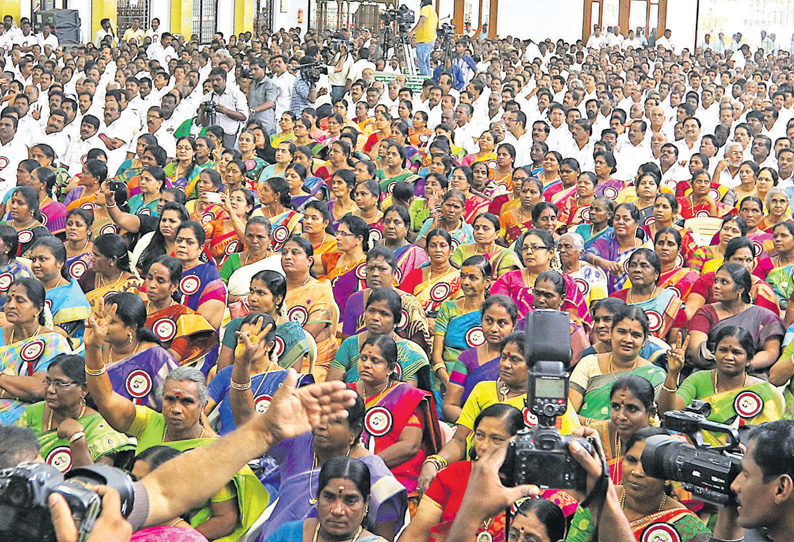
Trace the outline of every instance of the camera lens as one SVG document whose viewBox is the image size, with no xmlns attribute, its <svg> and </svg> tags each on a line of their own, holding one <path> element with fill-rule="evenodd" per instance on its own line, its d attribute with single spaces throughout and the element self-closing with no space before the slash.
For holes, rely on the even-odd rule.
<svg viewBox="0 0 794 542">
<path fill-rule="evenodd" d="M 4 496 L 6 501 L 14 507 L 22 507 L 27 505 L 29 500 L 29 495 L 26 483 L 17 481 L 13 481 L 8 485 Z"/>
</svg>

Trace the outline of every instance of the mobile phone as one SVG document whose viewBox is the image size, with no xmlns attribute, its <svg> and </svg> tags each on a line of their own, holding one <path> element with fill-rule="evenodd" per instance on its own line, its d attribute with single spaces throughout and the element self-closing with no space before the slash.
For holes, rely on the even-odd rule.
<svg viewBox="0 0 794 542">
<path fill-rule="evenodd" d="M 222 200 L 221 195 L 220 193 L 215 192 L 205 193 L 207 201 L 210 203 L 220 204 Z"/>
</svg>

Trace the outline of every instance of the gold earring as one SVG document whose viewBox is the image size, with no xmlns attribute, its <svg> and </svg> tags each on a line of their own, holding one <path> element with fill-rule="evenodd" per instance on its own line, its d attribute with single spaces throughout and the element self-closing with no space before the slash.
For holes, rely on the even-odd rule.
<svg viewBox="0 0 794 542">
<path fill-rule="evenodd" d="M 131 343 L 133 339 L 133 335 L 132 332 L 129 332 L 128 335 L 129 342 Z"/>
</svg>

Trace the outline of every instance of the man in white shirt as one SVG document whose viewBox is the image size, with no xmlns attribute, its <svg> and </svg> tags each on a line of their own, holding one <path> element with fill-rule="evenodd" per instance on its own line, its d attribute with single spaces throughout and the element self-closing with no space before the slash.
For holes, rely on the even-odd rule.
<svg viewBox="0 0 794 542">
<path fill-rule="evenodd" d="M 164 30 L 160 25 L 160 20 L 157 18 L 153 18 L 151 21 L 151 26 L 146 32 L 146 36 L 151 38 L 152 43 L 159 43 Z"/>
<path fill-rule="evenodd" d="M 148 109 L 146 117 L 146 132 L 140 132 L 136 135 L 140 136 L 143 133 L 148 133 L 154 136 L 158 141 L 158 145 L 164 149 L 169 158 L 174 158 L 176 155 L 176 145 L 175 138 L 165 130 L 161 128 L 164 120 L 160 106 L 153 106 Z M 136 150 L 136 144 L 137 138 L 133 138 L 127 148 L 128 158 L 130 153 L 135 154 Z"/>
<path fill-rule="evenodd" d="M 0 202 L 8 190 L 16 185 L 16 177 L 18 164 L 23 160 L 28 158 L 28 150 L 27 146 L 15 137 L 17 130 L 17 119 L 9 115 L 0 117 Z"/>
<path fill-rule="evenodd" d="M 585 119 L 580 119 L 573 122 L 571 129 L 571 133 L 573 136 L 573 145 L 570 146 L 570 151 L 566 157 L 575 158 L 579 165 L 580 171 L 593 171 L 595 167 L 593 160 L 593 145 L 595 142 L 592 137 L 593 133 L 593 127 L 589 120 Z"/>
<path fill-rule="evenodd" d="M 455 145 L 464 148 L 468 154 L 476 152 L 477 148 L 474 140 L 481 135 L 477 133 L 477 127 L 470 121 L 473 114 L 473 108 L 471 104 L 461 103 L 456 107 L 456 119 L 457 127 L 455 130 Z"/>
<path fill-rule="evenodd" d="M 234 148 L 236 141 L 237 135 L 247 117 L 249 110 L 245 95 L 238 89 L 228 87 L 226 83 L 226 72 L 221 68 L 213 68 L 208 79 L 212 85 L 213 91 L 202 98 L 203 105 L 198 110 L 199 123 L 205 127 L 211 124 L 218 125 L 224 130 L 223 144 L 228 148 Z M 214 108 L 208 108 L 207 103 L 215 103 Z"/>
<path fill-rule="evenodd" d="M 38 122 L 30 113 L 30 98 L 25 94 L 18 94 L 14 101 L 14 105 L 19 111 L 19 117 L 17 129 L 18 137 L 25 145 L 30 145 L 30 142 L 40 137 L 42 132 L 41 127 Z"/>
<path fill-rule="evenodd" d="M 628 139 L 624 143 L 616 156 L 618 168 L 616 178 L 626 180 L 633 179 L 640 165 L 644 163 L 653 161 L 653 156 L 649 146 L 645 139 L 647 128 L 646 122 L 641 120 L 635 120 L 630 125 L 628 131 Z"/>
<path fill-rule="evenodd" d="M 594 32 L 590 36 L 587 43 L 586 47 L 589 49 L 599 49 L 605 47 L 607 42 L 606 37 L 601 34 L 601 28 L 597 24 L 594 28 Z"/>
<path fill-rule="evenodd" d="M 105 129 L 97 136 L 101 141 L 107 156 L 108 171 L 116 172 L 123 162 L 126 156 L 126 150 L 129 144 L 133 139 L 133 134 L 132 127 L 122 120 L 119 104 L 114 100 L 108 100 L 105 105 L 104 116 Z"/>
<path fill-rule="evenodd" d="M 669 29 L 665 29 L 663 36 L 656 41 L 656 47 L 662 47 L 667 50 L 675 52 L 675 48 L 671 40 L 671 32 Z"/>
<path fill-rule="evenodd" d="M 81 172 L 87 154 L 92 148 L 99 147 L 105 147 L 97 136 L 100 123 L 99 119 L 93 115 L 85 115 L 81 121 L 80 128 L 80 137 L 71 141 L 68 150 L 66 163 L 64 164 L 68 169 L 70 175 L 75 175 Z"/>
<path fill-rule="evenodd" d="M 374 71 L 376 68 L 375 64 L 369 60 L 370 49 L 363 47 L 358 50 L 358 58 L 352 65 L 350 69 L 348 79 L 355 81 L 362 78 L 364 69 L 370 68 Z"/>
<path fill-rule="evenodd" d="M 686 182 L 692 177 L 687 168 L 679 165 L 679 160 L 678 147 L 672 143 L 668 143 L 662 146 L 659 161 L 660 168 L 662 175 L 662 185 L 667 187 L 675 193 L 678 182 Z"/>
<path fill-rule="evenodd" d="M 526 130 L 527 116 L 521 111 L 511 111 L 503 112 L 502 120 L 507 128 L 504 138 L 501 143 L 507 143 L 512 144 L 516 152 L 515 166 L 532 163 L 530 155 L 533 142 L 531 133 Z"/>
<path fill-rule="evenodd" d="M 282 114 L 286 111 L 290 111 L 292 97 L 292 93 L 296 77 L 289 72 L 287 68 L 288 59 L 283 55 L 275 55 L 271 60 L 271 69 L 273 72 L 272 82 L 279 88 L 279 94 L 275 101 L 276 105 L 275 110 L 276 122 L 279 122 Z M 335 84 L 332 78 L 331 80 L 332 87 Z"/>
<path fill-rule="evenodd" d="M 65 162 L 67 158 L 67 154 L 70 142 L 70 136 L 63 130 L 68 121 L 68 115 L 63 109 L 55 109 L 50 112 L 44 132 L 44 135 L 33 141 L 33 144 L 44 143 L 48 144 L 53 150 L 59 163 Z"/>
<path fill-rule="evenodd" d="M 732 64 L 733 70 L 744 70 L 747 60 L 750 56 L 750 49 L 747 44 L 743 44 L 729 59 L 729 64 Z"/>
<path fill-rule="evenodd" d="M 739 176 L 739 169 L 744 159 L 743 155 L 743 151 L 741 143 L 733 141 L 728 143 L 725 149 L 725 161 L 717 166 L 717 183 L 722 186 L 733 188 L 741 184 L 741 180 Z"/>
<path fill-rule="evenodd" d="M 620 27 L 616 25 L 613 27 L 613 31 L 607 35 L 607 45 L 611 48 L 615 46 L 622 46 L 624 39 L 620 32 Z"/>
<path fill-rule="evenodd" d="M 31 51 L 33 45 L 37 45 L 38 41 L 37 36 L 32 31 L 30 23 L 27 21 L 23 21 L 21 25 L 21 32 L 14 40 L 14 44 L 20 46 L 22 52 L 27 52 Z"/>
<path fill-rule="evenodd" d="M 59 45 L 59 41 L 57 37 L 52 31 L 52 26 L 48 23 L 44 23 L 42 27 L 42 33 L 38 34 L 37 38 L 37 42 L 43 49 L 45 45 L 49 45 L 54 51 Z"/>
<path fill-rule="evenodd" d="M 572 140 L 570 131 L 565 123 L 565 111 L 562 105 L 555 102 L 549 106 L 548 111 L 550 126 L 550 131 L 546 143 L 549 147 L 549 150 L 556 150 L 564 155 L 570 147 Z"/>
<path fill-rule="evenodd" d="M 683 120 L 684 138 L 677 145 L 679 152 L 679 163 L 683 165 L 688 162 L 692 155 L 699 152 L 700 141 L 701 137 L 700 134 L 701 122 L 695 117 L 688 117 Z"/>
</svg>

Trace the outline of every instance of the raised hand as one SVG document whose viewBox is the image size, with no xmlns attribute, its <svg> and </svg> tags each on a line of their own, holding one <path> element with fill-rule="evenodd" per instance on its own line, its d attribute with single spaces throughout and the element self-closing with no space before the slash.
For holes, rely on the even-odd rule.
<svg viewBox="0 0 794 542">
<path fill-rule="evenodd" d="M 686 354 L 690 339 L 690 335 L 681 332 L 673 346 L 668 352 L 668 373 L 680 374 L 684 366 Z"/>
<path fill-rule="evenodd" d="M 246 364 L 250 364 L 256 359 L 264 357 L 267 351 L 268 344 L 264 339 L 272 328 L 272 324 L 268 324 L 263 330 L 262 325 L 263 320 L 260 316 L 255 322 L 247 324 L 243 324 L 237 334 L 238 345 L 235 349 L 235 362 L 239 361 Z"/>
<path fill-rule="evenodd" d="M 95 303 L 94 311 L 87 321 L 84 336 L 84 341 L 87 346 L 99 346 L 104 342 L 107 335 L 109 326 L 116 313 L 117 305 L 113 304 L 107 309 L 103 300 L 100 296 Z"/>
</svg>

